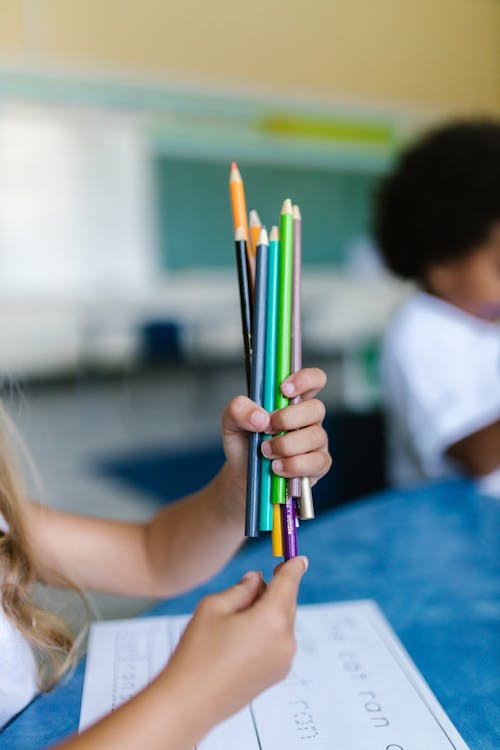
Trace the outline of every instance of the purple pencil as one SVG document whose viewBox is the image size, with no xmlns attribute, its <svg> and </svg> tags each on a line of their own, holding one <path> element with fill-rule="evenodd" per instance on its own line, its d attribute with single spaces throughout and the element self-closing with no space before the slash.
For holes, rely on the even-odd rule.
<svg viewBox="0 0 500 750">
<path fill-rule="evenodd" d="M 290 372 L 294 373 L 300 370 L 302 366 L 301 305 L 301 257 L 302 221 L 299 207 L 294 204 L 293 209 L 294 230 L 293 237 L 293 271 L 292 304 L 291 349 L 291 363 Z M 309 520 L 314 518 L 314 509 L 309 477 L 297 478 L 288 479 L 287 488 L 287 493 L 290 498 L 300 499 L 300 520 Z M 302 397 L 297 396 L 290 401 L 294 404 L 300 402 Z"/>
<path fill-rule="evenodd" d="M 283 539 L 284 545 L 284 558 L 287 560 L 298 555 L 296 527 L 296 518 L 295 499 L 287 496 L 285 504 L 280 506 L 282 514 Z"/>
</svg>

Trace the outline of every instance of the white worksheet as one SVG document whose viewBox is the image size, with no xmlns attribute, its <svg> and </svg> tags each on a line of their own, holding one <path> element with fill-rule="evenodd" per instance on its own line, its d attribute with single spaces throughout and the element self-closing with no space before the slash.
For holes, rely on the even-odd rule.
<svg viewBox="0 0 500 750">
<path fill-rule="evenodd" d="M 240 712 L 212 730 L 198 745 L 198 750 L 393 750 L 469 750 L 434 696 L 375 603 L 371 601 L 354 601 L 299 607 L 296 621 L 297 652 L 290 672 L 285 680 L 266 691 Z M 80 731 L 114 709 L 149 683 L 167 662 L 190 617 L 184 616 L 134 619 L 103 622 L 92 626 L 84 684 L 80 722 Z"/>
</svg>

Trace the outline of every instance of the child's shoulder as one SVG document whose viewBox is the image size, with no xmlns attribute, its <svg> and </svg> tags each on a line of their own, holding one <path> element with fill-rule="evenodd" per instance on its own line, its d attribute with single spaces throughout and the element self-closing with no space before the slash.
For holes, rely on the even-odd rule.
<svg viewBox="0 0 500 750">
<path fill-rule="evenodd" d="M 401 366 L 425 365 L 431 367 L 450 366 L 454 362 L 470 359 L 470 352 L 475 351 L 479 357 L 482 351 L 490 356 L 493 349 L 500 354 L 498 332 L 492 324 L 477 319 L 439 298 L 421 291 L 414 291 L 402 304 L 395 313 L 385 333 L 382 350 L 382 360 L 386 365 L 396 361 Z"/>
<path fill-rule="evenodd" d="M 442 299 L 420 290 L 412 292 L 396 311 L 386 331 L 386 340 L 414 346 L 423 339 L 428 346 L 433 341 L 444 343 L 443 336 L 452 340 L 472 336 L 482 333 L 485 326 L 489 328 L 491 324 L 486 324 Z"/>
</svg>

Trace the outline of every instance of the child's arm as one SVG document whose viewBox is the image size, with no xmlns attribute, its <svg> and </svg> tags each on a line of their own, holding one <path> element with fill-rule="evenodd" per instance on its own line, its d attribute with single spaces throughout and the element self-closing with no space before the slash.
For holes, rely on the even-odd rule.
<svg viewBox="0 0 500 750">
<path fill-rule="evenodd" d="M 499 420 L 467 436 L 450 447 L 447 452 L 450 457 L 468 474 L 474 477 L 484 476 L 500 468 L 500 420 Z"/>
<path fill-rule="evenodd" d="M 295 650 L 294 627 L 297 592 L 305 567 L 305 559 L 299 556 L 282 565 L 266 589 L 260 574 L 253 572 L 246 575 L 239 584 L 218 594 L 206 597 L 198 607 L 167 667 L 148 687 L 117 710 L 78 736 L 72 737 L 57 747 L 62 750 L 191 750 L 211 728 L 246 705 L 260 692 L 286 676 Z"/>
<path fill-rule="evenodd" d="M 302 395 L 305 401 L 269 415 L 244 396 L 233 399 L 223 413 L 222 426 L 226 463 L 212 482 L 202 490 L 161 510 L 148 524 L 128 523 L 67 514 L 33 505 L 31 523 L 32 543 L 42 579 L 57 583 L 57 573 L 62 573 L 83 588 L 117 593 L 150 596 L 169 596 L 194 586 L 207 579 L 223 566 L 243 541 L 247 451 L 247 431 L 266 430 L 273 432 L 301 429 L 266 441 L 267 446 L 272 449 L 272 458 L 282 461 L 283 467 L 277 471 L 284 476 L 310 476 L 313 482 L 325 474 L 331 464 L 326 435 L 321 425 L 324 414 L 324 405 L 313 396 L 324 387 L 326 378 L 322 371 L 308 368 L 290 377 L 286 382 L 294 385 L 294 392 L 286 395 Z M 261 421 L 253 422 L 257 414 Z"/>
</svg>

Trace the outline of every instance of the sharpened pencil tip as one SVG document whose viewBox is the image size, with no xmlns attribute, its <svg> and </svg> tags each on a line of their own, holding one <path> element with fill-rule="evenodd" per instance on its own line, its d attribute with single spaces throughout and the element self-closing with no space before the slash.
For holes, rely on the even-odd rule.
<svg viewBox="0 0 500 750">
<path fill-rule="evenodd" d="M 295 204 L 294 206 L 293 204 L 293 218 L 296 220 L 301 220 L 301 214 L 299 206 Z"/>
<path fill-rule="evenodd" d="M 270 235 L 269 237 L 270 241 L 279 241 L 279 230 L 277 226 L 273 226 L 271 229 Z"/>
<path fill-rule="evenodd" d="M 281 214 L 292 214 L 292 204 L 291 199 L 287 198 L 289 199 L 284 200 L 283 204 L 282 205 Z"/>
<path fill-rule="evenodd" d="M 241 175 L 237 164 L 234 160 L 231 164 L 230 177 L 230 182 L 242 181 Z"/>
<path fill-rule="evenodd" d="M 237 241 L 246 240 L 245 231 L 243 227 L 237 227 L 235 231 L 235 241 Z"/>
<path fill-rule="evenodd" d="M 258 227 L 262 226 L 262 224 L 258 213 L 256 210 L 252 209 L 251 211 L 250 209 L 249 220 L 249 226 L 253 227 L 257 226 Z"/>
<path fill-rule="evenodd" d="M 262 227 L 258 240 L 258 246 L 263 245 L 268 245 L 269 243 L 268 235 L 267 231 L 265 227 Z"/>
</svg>

